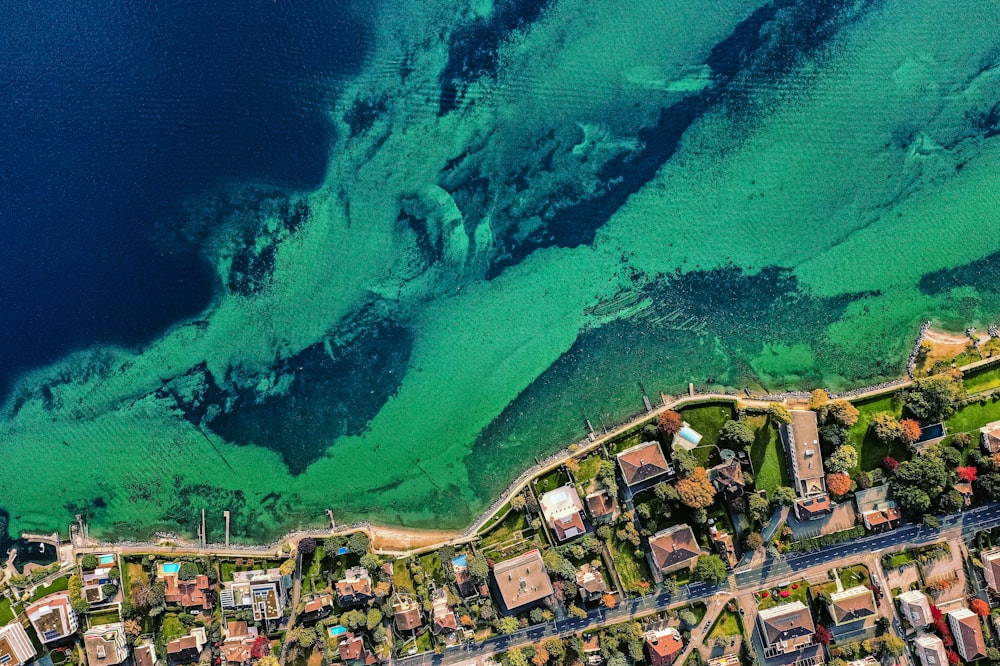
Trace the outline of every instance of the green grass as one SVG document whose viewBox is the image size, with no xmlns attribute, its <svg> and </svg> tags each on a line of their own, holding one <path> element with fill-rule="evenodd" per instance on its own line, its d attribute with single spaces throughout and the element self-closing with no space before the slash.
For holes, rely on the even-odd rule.
<svg viewBox="0 0 1000 666">
<path fill-rule="evenodd" d="M 969 374 L 964 377 L 964 385 L 968 394 L 973 394 L 998 388 L 1000 388 L 1000 365 L 995 365 Z"/>
<path fill-rule="evenodd" d="M 503 505 L 479 530 L 476 534 L 483 535 L 490 531 L 493 527 L 503 521 L 507 516 L 511 509 L 509 502 Z"/>
<path fill-rule="evenodd" d="M 728 610 L 724 610 L 718 617 L 707 637 L 709 640 L 721 637 L 726 637 L 742 635 L 742 624 L 738 614 Z"/>
<path fill-rule="evenodd" d="M 528 526 L 525 514 L 520 511 L 511 511 L 503 521 L 481 539 L 484 547 L 507 541 L 513 538 L 516 533 L 524 529 Z"/>
<path fill-rule="evenodd" d="M 397 560 L 393 566 L 393 585 L 396 590 L 402 592 L 407 592 L 411 594 L 415 593 L 415 587 L 407 565 L 404 560 Z"/>
<path fill-rule="evenodd" d="M 874 416 L 881 412 L 887 412 L 899 419 L 902 413 L 902 404 L 892 395 L 888 395 L 853 403 L 859 411 L 859 418 L 856 424 L 848 430 L 848 442 L 858 451 L 860 468 L 867 471 L 880 467 L 884 458 L 890 456 L 899 461 L 907 460 L 910 456 L 908 448 L 905 444 L 899 442 L 887 445 L 879 441 L 868 428 Z M 852 474 L 858 470 L 851 470 Z"/>
<path fill-rule="evenodd" d="M 622 543 L 613 538 L 608 544 L 619 578 L 624 589 L 628 592 L 638 592 L 637 583 L 642 580 L 652 584 L 653 579 L 644 556 L 640 558 L 634 555 L 634 549 L 630 543 Z"/>
<path fill-rule="evenodd" d="M 184 636 L 188 633 L 187 629 L 181 622 L 177 615 L 171 614 L 164 615 L 160 628 L 160 634 L 166 643 L 176 638 Z"/>
<path fill-rule="evenodd" d="M 50 594 L 67 590 L 69 578 L 67 575 L 56 579 L 48 586 L 37 588 L 28 603 L 32 603 Z"/>
<path fill-rule="evenodd" d="M 91 614 L 87 615 L 89 624 L 91 627 L 99 625 L 110 624 L 115 623 L 120 621 L 120 617 L 117 611 L 106 611 L 104 612 Z"/>
<path fill-rule="evenodd" d="M 755 481 L 757 488 L 764 490 L 769 493 L 779 486 L 791 486 L 792 482 L 787 467 L 787 460 L 777 428 L 771 426 L 766 416 L 752 416 L 747 418 L 747 425 L 754 431 L 755 439 L 750 451 L 751 459 L 756 476 Z"/>
<path fill-rule="evenodd" d="M 432 650 L 433 648 L 430 631 L 425 631 L 417 636 L 416 642 L 418 653 L 428 652 Z"/>
<path fill-rule="evenodd" d="M 863 565 L 857 565 L 850 567 L 846 567 L 838 569 L 838 575 L 842 585 L 845 589 L 861 585 L 867 585 L 870 581 L 870 575 L 868 569 Z"/>
<path fill-rule="evenodd" d="M 579 492 L 586 495 L 586 491 L 591 481 L 596 478 L 598 472 L 604 460 L 602 456 L 595 454 L 586 458 L 580 462 L 579 467 L 575 476 Z"/>
<path fill-rule="evenodd" d="M 971 432 L 993 421 L 1000 420 L 1000 400 L 987 399 L 983 405 L 976 401 L 958 410 L 946 423 L 949 434 L 956 434 L 960 432 Z"/>
<path fill-rule="evenodd" d="M 678 410 L 684 420 L 696 431 L 703 436 L 699 446 L 717 445 L 720 431 L 726 422 L 734 419 L 735 415 L 732 402 L 717 402 L 696 405 Z"/>
<path fill-rule="evenodd" d="M 643 433 L 641 427 L 637 427 L 620 436 L 608 445 L 608 448 L 612 456 L 613 456 L 641 443 L 644 441 Z"/>
<path fill-rule="evenodd" d="M 779 594 L 774 594 L 774 590 L 779 588 L 772 588 L 768 591 L 772 593 L 766 598 L 761 600 L 758 606 L 758 612 L 777 605 L 798 601 L 808 605 L 807 599 L 809 588 L 808 584 L 803 580 L 790 584 L 779 590 Z M 780 591 L 788 591 L 790 596 L 784 597 L 780 597 Z M 797 584 L 797 588 L 792 587 Z"/>
<path fill-rule="evenodd" d="M 0 626 L 3 626 L 13 620 L 15 616 L 10 600 L 6 597 L 0 597 Z"/>
<path fill-rule="evenodd" d="M 569 483 L 570 481 L 569 476 L 565 469 L 561 466 L 536 480 L 533 485 L 536 493 L 539 497 L 544 494 Z"/>
<path fill-rule="evenodd" d="M 419 564 L 425 575 L 434 581 L 439 586 L 446 584 L 446 578 L 444 574 L 442 563 L 436 552 L 432 552 L 424 555 L 419 558 Z"/>
</svg>

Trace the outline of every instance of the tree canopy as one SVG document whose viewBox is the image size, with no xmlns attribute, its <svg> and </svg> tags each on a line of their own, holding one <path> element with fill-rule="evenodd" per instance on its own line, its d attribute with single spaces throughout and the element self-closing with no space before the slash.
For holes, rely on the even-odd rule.
<svg viewBox="0 0 1000 666">
<path fill-rule="evenodd" d="M 715 585 L 719 585 L 727 579 L 728 573 L 724 562 L 718 555 L 703 555 L 699 557 L 692 575 L 694 579 Z"/>
<path fill-rule="evenodd" d="M 851 481 L 849 476 L 843 472 L 834 472 L 826 475 L 826 483 L 828 491 L 835 496 L 842 496 L 849 492 L 851 488 Z"/>
<path fill-rule="evenodd" d="M 672 436 L 677 433 L 681 429 L 683 421 L 681 416 L 676 410 L 665 410 L 658 418 L 658 425 L 661 431 L 668 436 Z"/>
<path fill-rule="evenodd" d="M 903 392 L 903 399 L 905 410 L 922 422 L 931 422 L 945 419 L 953 413 L 958 404 L 965 396 L 965 390 L 961 372 L 947 372 L 929 377 L 916 380 L 910 387 Z"/>
<path fill-rule="evenodd" d="M 676 484 L 676 488 L 679 499 L 685 505 L 691 508 L 706 508 L 714 502 L 715 494 L 715 489 L 710 482 L 705 467 L 697 467 L 689 477 L 679 480 Z"/>
<path fill-rule="evenodd" d="M 742 450 L 752 445 L 754 441 L 753 431 L 743 421 L 738 421 L 730 420 L 723 425 L 719 435 L 719 440 L 720 446 L 733 449 Z"/>
<path fill-rule="evenodd" d="M 835 450 L 826 460 L 826 467 L 829 472 L 846 472 L 851 469 L 858 466 L 858 457 L 857 450 L 852 446 L 844 444 Z"/>
</svg>

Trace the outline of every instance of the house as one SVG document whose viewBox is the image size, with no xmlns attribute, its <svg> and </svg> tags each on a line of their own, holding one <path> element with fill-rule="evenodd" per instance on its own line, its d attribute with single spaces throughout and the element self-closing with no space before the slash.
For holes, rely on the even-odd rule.
<svg viewBox="0 0 1000 666">
<path fill-rule="evenodd" d="M 199 575 L 193 580 L 179 581 L 177 574 L 168 574 L 163 577 L 164 586 L 164 599 L 169 604 L 177 604 L 188 610 L 196 609 L 210 611 L 215 608 L 215 593 L 218 587 L 216 583 L 210 583 L 207 575 Z"/>
<path fill-rule="evenodd" d="M 964 507 L 969 507 L 972 505 L 973 497 L 973 488 L 971 482 L 959 482 L 954 485 L 954 489 L 962 496 Z"/>
<path fill-rule="evenodd" d="M 205 627 L 197 627 L 190 630 L 188 635 L 173 640 L 167 643 L 166 650 L 168 664 L 189 664 L 199 661 L 203 649 L 207 641 Z"/>
<path fill-rule="evenodd" d="M 983 565 L 985 578 L 987 582 L 989 590 L 995 595 L 1000 595 L 1000 546 L 980 552 L 980 559 Z"/>
<path fill-rule="evenodd" d="M 596 601 L 600 599 L 608 590 L 606 582 L 600 570 L 593 567 L 589 564 L 584 563 L 576 573 L 576 582 L 582 600 L 586 602 Z"/>
<path fill-rule="evenodd" d="M 149 639 L 145 639 L 133 648 L 133 659 L 135 666 L 156 666 L 158 659 L 153 642 Z"/>
<path fill-rule="evenodd" d="M 617 498 L 605 488 L 596 492 L 590 494 L 585 498 L 588 510 L 593 521 L 600 524 L 611 522 L 618 516 L 618 505 Z"/>
<path fill-rule="evenodd" d="M 7 666 L 21 666 L 35 657 L 37 653 L 26 631 L 19 621 L 14 621 L 7 625 L 0 627 L 0 664 Z"/>
<path fill-rule="evenodd" d="M 367 665 L 375 664 L 377 660 L 373 654 L 369 653 L 365 647 L 361 636 L 356 636 L 349 631 L 340 641 L 338 645 L 338 651 L 341 660 L 348 663 L 356 663 L 361 662 Z"/>
<path fill-rule="evenodd" d="M 768 608 L 758 613 L 758 622 L 765 653 L 764 658 L 770 658 L 802 650 L 814 644 L 815 625 L 809 609 L 800 601 L 795 601 Z"/>
<path fill-rule="evenodd" d="M 682 426 L 679 431 L 675 434 L 672 440 L 671 445 L 673 449 L 680 448 L 689 451 L 699 446 L 703 436 L 696 431 L 686 422 L 682 422 Z"/>
<path fill-rule="evenodd" d="M 251 609 L 256 622 L 277 620 L 283 617 L 286 600 L 288 579 L 277 569 L 266 570 L 238 571 L 233 573 L 233 580 L 224 583 L 220 596 L 222 608 L 229 610 Z"/>
<path fill-rule="evenodd" d="M 586 657 L 586 662 L 588 666 L 599 666 L 605 662 L 601 653 L 601 649 L 598 634 L 594 633 L 584 637 L 583 648 L 583 652 Z"/>
<path fill-rule="evenodd" d="M 43 643 L 55 642 L 72 635 L 78 628 L 78 616 L 72 608 L 69 592 L 58 592 L 46 596 L 31 604 L 25 611 L 39 639 Z"/>
<path fill-rule="evenodd" d="M 91 628 L 84 634 L 84 643 L 87 656 L 87 662 L 89 666 L 115 666 L 124 662 L 129 657 L 129 651 L 127 639 L 123 623 L 115 623 L 104 625 L 98 625 Z"/>
<path fill-rule="evenodd" d="M 674 627 L 647 630 L 643 635 L 645 647 L 649 657 L 650 666 L 671 666 L 683 650 L 684 645 L 680 634 Z"/>
<path fill-rule="evenodd" d="M 709 520 L 709 540 L 713 548 L 722 558 L 730 569 L 735 567 L 738 562 L 732 535 L 726 532 L 719 531 L 713 521 Z"/>
<path fill-rule="evenodd" d="M 666 574 L 685 568 L 694 568 L 698 558 L 702 553 L 691 528 L 686 524 L 680 524 L 656 533 L 649 541 L 653 562 L 656 567 Z"/>
<path fill-rule="evenodd" d="M 546 522 L 553 531 L 557 541 L 563 541 L 585 533 L 586 529 L 583 520 L 583 505 L 575 488 L 568 484 L 542 495 L 539 500 L 539 505 Z"/>
<path fill-rule="evenodd" d="M 947 651 L 941 638 L 933 634 L 925 633 L 920 633 L 914 641 L 914 648 L 922 666 L 948 666 Z"/>
<path fill-rule="evenodd" d="M 541 554 L 536 548 L 522 555 L 496 564 L 493 570 L 493 579 L 504 611 L 511 612 L 537 604 L 552 595 L 554 591 L 549 577 L 544 566 Z"/>
<path fill-rule="evenodd" d="M 407 595 L 398 594 L 393 605 L 395 628 L 401 632 L 409 632 L 420 628 L 422 622 L 420 606 L 418 603 Z"/>
<path fill-rule="evenodd" d="M 815 412 L 803 410 L 792 410 L 790 413 L 792 418 L 791 423 L 781 425 L 779 430 L 790 464 L 796 494 L 801 498 L 821 496 L 826 494 L 824 467 L 818 437 L 817 418 Z"/>
<path fill-rule="evenodd" d="M 248 625 L 246 621 L 231 621 L 226 624 L 224 641 L 220 647 L 220 653 L 227 664 L 246 664 L 254 660 L 252 655 L 254 644 L 258 636 L 258 631 L 256 627 Z"/>
<path fill-rule="evenodd" d="M 933 620 L 928 599 L 926 595 L 919 590 L 911 590 L 897 596 L 901 613 L 913 628 L 918 629 L 925 627 L 931 624 Z"/>
<path fill-rule="evenodd" d="M 662 452 L 658 443 L 654 441 L 649 441 L 630 448 L 620 453 L 616 456 L 623 478 L 627 486 L 637 486 L 654 478 L 673 473 L 673 469 L 668 463 Z"/>
<path fill-rule="evenodd" d="M 920 436 L 914 441 L 910 443 L 911 450 L 915 453 L 919 453 L 926 450 L 930 447 L 941 443 L 947 434 L 946 426 L 942 423 L 929 424 L 921 427 Z"/>
<path fill-rule="evenodd" d="M 454 633 L 458 628 L 457 619 L 453 609 L 448 605 L 447 592 L 444 588 L 439 588 L 434 594 L 432 602 L 433 606 L 433 610 L 432 633 L 436 635 L 449 634 Z"/>
<path fill-rule="evenodd" d="M 319 594 L 311 597 L 307 599 L 302 613 L 299 614 L 299 621 L 305 624 L 312 624 L 330 615 L 333 610 L 333 599 L 331 595 L 327 594 Z"/>
<path fill-rule="evenodd" d="M 733 458 L 709 469 L 709 478 L 716 490 L 724 501 L 729 502 L 744 495 L 746 482 L 744 478 L 742 465 L 737 459 Z"/>
<path fill-rule="evenodd" d="M 864 490 L 855 491 L 855 501 L 858 513 L 861 517 L 867 530 L 874 532 L 882 532 L 895 529 L 900 525 L 902 518 L 901 514 L 894 500 L 889 498 L 889 487 L 887 483 Z"/>
<path fill-rule="evenodd" d="M 371 579 L 367 570 L 359 565 L 345 571 L 343 579 L 339 580 L 336 584 L 337 602 L 343 607 L 359 606 L 364 604 L 373 597 Z"/>
<path fill-rule="evenodd" d="M 837 626 L 854 622 L 877 615 L 877 608 L 872 590 L 862 585 L 833 593 L 828 607 L 830 614 Z"/>
<path fill-rule="evenodd" d="M 457 588 L 460 596 L 465 599 L 470 599 L 478 596 L 478 591 L 472 576 L 468 570 L 468 559 L 466 554 L 462 554 L 453 558 L 451 564 Z"/>
<path fill-rule="evenodd" d="M 967 608 L 961 608 L 947 613 L 949 625 L 954 638 L 956 649 L 964 661 L 969 662 L 981 659 L 986 657 L 986 648 L 979 616 Z"/>
<path fill-rule="evenodd" d="M 831 513 L 833 509 L 832 503 L 828 495 L 820 495 L 807 498 L 801 498 L 797 500 L 794 506 L 795 514 L 796 518 L 801 521 L 808 521 L 820 519 Z"/>
<path fill-rule="evenodd" d="M 981 446 L 986 453 L 991 455 L 996 453 L 1000 453 L 1000 421 L 995 421 L 988 424 L 980 429 Z"/>
</svg>

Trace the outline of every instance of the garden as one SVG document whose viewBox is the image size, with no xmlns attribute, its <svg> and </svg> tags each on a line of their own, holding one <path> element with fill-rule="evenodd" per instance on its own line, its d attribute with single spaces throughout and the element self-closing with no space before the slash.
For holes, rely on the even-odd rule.
<svg viewBox="0 0 1000 666">
<path fill-rule="evenodd" d="M 780 486 L 791 486 L 792 482 L 787 467 L 787 460 L 782 442 L 777 428 L 772 425 L 769 418 L 765 415 L 747 416 L 746 423 L 754 433 L 754 441 L 750 449 L 750 456 L 755 476 L 756 487 L 770 494 L 774 489 Z"/>
<path fill-rule="evenodd" d="M 758 602 L 758 612 L 777 605 L 797 601 L 807 604 L 809 589 L 809 585 L 803 580 L 801 581 L 793 582 L 783 587 L 775 587 L 770 590 L 765 590 L 754 593 L 754 597 Z"/>
</svg>

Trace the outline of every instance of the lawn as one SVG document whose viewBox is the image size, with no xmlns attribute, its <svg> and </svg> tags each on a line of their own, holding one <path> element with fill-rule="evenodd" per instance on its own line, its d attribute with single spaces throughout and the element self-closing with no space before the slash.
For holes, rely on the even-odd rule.
<svg viewBox="0 0 1000 666">
<path fill-rule="evenodd" d="M 998 388 L 1000 388 L 1000 365 L 995 365 L 969 374 L 963 378 L 967 394 L 973 394 Z"/>
<path fill-rule="evenodd" d="M 322 574 L 322 564 L 325 557 L 325 551 L 322 545 L 318 545 L 307 567 L 303 572 L 302 579 L 302 594 L 309 594 L 318 589 L 325 589 L 327 585 L 325 577 Z"/>
<path fill-rule="evenodd" d="M 425 630 L 424 632 L 417 636 L 416 642 L 418 653 L 430 652 L 433 648 L 431 637 L 431 632 Z"/>
<path fill-rule="evenodd" d="M 67 590 L 69 578 L 68 575 L 55 580 L 48 586 L 41 587 L 37 588 L 29 601 L 31 603 L 43 597 L 53 593 Z"/>
<path fill-rule="evenodd" d="M 6 597 L 0 597 L 0 626 L 2 626 L 14 619 L 15 615 L 11 606 L 10 600 Z"/>
<path fill-rule="evenodd" d="M 750 453 L 757 488 L 769 493 L 779 486 L 792 486 L 787 467 L 787 459 L 777 429 L 769 424 L 766 416 L 752 416 L 747 418 L 747 425 L 754 431 L 755 437 Z"/>
<path fill-rule="evenodd" d="M 979 401 L 960 408 L 946 423 L 949 434 L 956 434 L 960 432 L 971 432 L 993 421 L 1000 420 L 1000 400 L 988 399 L 982 405 Z"/>
<path fill-rule="evenodd" d="M 570 481 L 567 471 L 561 466 L 559 468 L 534 481 L 533 485 L 536 493 L 539 497 L 544 494 L 569 483 Z"/>
<path fill-rule="evenodd" d="M 90 614 L 87 616 L 90 627 L 101 625 L 116 623 L 120 621 L 120 617 L 117 611 L 105 611 L 105 612 Z"/>
<path fill-rule="evenodd" d="M 620 542 L 616 539 L 611 539 L 608 545 L 621 583 L 626 592 L 639 592 L 637 584 L 640 580 L 652 584 L 652 577 L 645 557 L 635 557 L 632 544 Z"/>
<path fill-rule="evenodd" d="M 643 433 L 641 427 L 637 427 L 622 435 L 617 439 L 609 444 L 608 449 L 613 456 L 641 443 L 644 441 Z"/>
<path fill-rule="evenodd" d="M 868 585 L 870 582 L 870 577 L 868 569 L 863 565 L 853 565 L 855 566 L 842 568 L 838 569 L 838 573 L 842 586 L 846 589 L 860 585 Z"/>
<path fill-rule="evenodd" d="M 409 568 L 403 560 L 397 560 L 393 566 L 393 585 L 396 590 L 402 592 L 415 593 L 415 589 L 412 578 L 409 571 Z"/>
<path fill-rule="evenodd" d="M 724 610 L 717 619 L 707 637 L 709 640 L 722 637 L 726 637 L 742 635 L 742 624 L 738 614 L 728 610 Z"/>
<path fill-rule="evenodd" d="M 168 614 L 164 616 L 160 629 L 160 634 L 166 643 L 175 638 L 181 637 L 187 634 L 187 628 L 181 622 L 177 615 L 173 614 Z"/>
<path fill-rule="evenodd" d="M 438 587 L 445 585 L 447 581 L 445 576 L 440 558 L 435 551 L 419 557 L 419 563 L 420 567 L 426 576 L 433 580 Z"/>
<path fill-rule="evenodd" d="M 764 598 L 758 603 L 758 612 L 777 605 L 797 601 L 807 604 L 807 598 L 809 587 L 804 580 L 789 584 L 783 588 L 773 588 L 767 591 L 768 597 Z M 784 592 L 788 592 L 788 596 L 780 596 Z"/>
<path fill-rule="evenodd" d="M 869 429 L 869 425 L 876 414 L 882 412 L 888 412 L 896 418 L 900 418 L 902 411 L 902 404 L 892 394 L 853 403 L 859 411 L 859 418 L 856 424 L 848 430 L 848 442 L 859 452 L 859 461 L 861 469 L 870 470 L 880 467 L 884 458 L 890 456 L 899 461 L 905 460 L 910 457 L 906 444 L 898 443 L 887 445 L 879 441 Z"/>
<path fill-rule="evenodd" d="M 605 459 L 602 456 L 595 454 L 586 458 L 580 462 L 576 475 L 575 474 L 578 489 L 582 495 L 586 495 L 591 481 L 595 479 L 600 468 Z"/>
<path fill-rule="evenodd" d="M 734 419 L 735 415 L 732 402 L 716 402 L 697 405 L 680 409 L 679 411 L 683 419 L 696 431 L 703 436 L 699 446 L 717 445 L 720 431 L 726 422 Z"/>
<path fill-rule="evenodd" d="M 483 537 L 480 546 L 481 550 L 491 559 L 502 560 L 517 556 L 530 549 L 531 539 L 537 538 L 536 532 L 531 529 L 523 512 L 511 510 L 505 520 Z"/>
<path fill-rule="evenodd" d="M 496 525 L 503 521 L 507 516 L 511 509 L 509 502 L 503 505 L 484 525 L 476 534 L 482 535 L 487 533 Z"/>
</svg>

